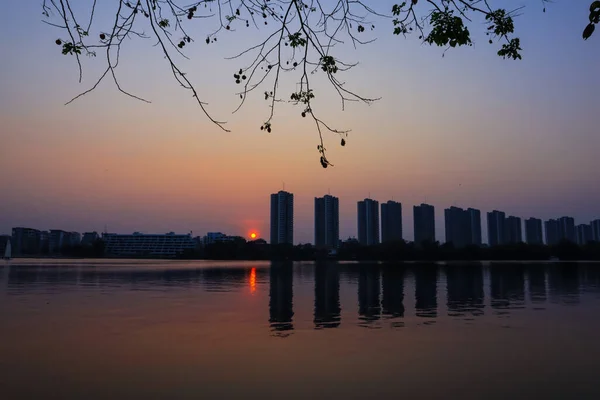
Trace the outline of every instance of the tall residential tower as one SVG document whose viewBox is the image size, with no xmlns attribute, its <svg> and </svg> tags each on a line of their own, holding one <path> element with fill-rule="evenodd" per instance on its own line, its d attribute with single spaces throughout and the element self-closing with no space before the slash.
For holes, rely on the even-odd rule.
<svg viewBox="0 0 600 400">
<path fill-rule="evenodd" d="M 555 245 L 559 243 L 560 239 L 559 228 L 559 222 L 555 219 L 551 219 L 544 222 L 545 228 L 546 244 L 550 246 L 551 245 Z"/>
<path fill-rule="evenodd" d="M 293 232 L 294 218 L 293 213 L 294 197 L 292 193 L 280 191 L 279 192 L 271 195 L 271 211 L 270 242 L 272 245 L 281 244 L 293 244 Z"/>
<path fill-rule="evenodd" d="M 357 205 L 358 227 L 358 240 L 361 245 L 372 245 L 380 243 L 379 230 L 379 205 L 378 201 L 366 198 L 362 201 L 359 201 Z"/>
<path fill-rule="evenodd" d="M 459 248 L 471 245 L 481 246 L 481 222 L 480 211 L 476 209 L 470 208 L 467 210 L 453 206 L 445 210 L 445 223 L 446 243 L 453 243 L 455 247 Z"/>
<path fill-rule="evenodd" d="M 326 195 L 321 198 L 315 198 L 315 211 L 314 218 L 315 228 L 314 237 L 316 247 L 333 249 L 338 247 L 339 237 L 339 198 L 330 195 Z"/>
<path fill-rule="evenodd" d="M 381 204 L 381 238 L 383 243 L 388 242 L 396 242 L 402 240 L 403 236 L 402 225 L 402 208 L 401 203 L 393 201 L 389 201 Z"/>
<path fill-rule="evenodd" d="M 414 222 L 414 244 L 420 245 L 424 242 L 434 243 L 436 241 L 435 236 L 435 215 L 433 206 L 424 203 L 418 206 L 413 206 Z"/>
<path fill-rule="evenodd" d="M 505 221 L 505 213 L 497 210 L 492 211 L 487 213 L 488 231 L 488 242 L 490 246 L 496 246 L 504 244 L 506 236 Z"/>
<path fill-rule="evenodd" d="M 543 244 L 542 231 L 542 223 L 541 219 L 534 218 L 530 218 L 525 220 L 525 230 L 526 242 L 531 245 L 539 245 Z"/>
</svg>

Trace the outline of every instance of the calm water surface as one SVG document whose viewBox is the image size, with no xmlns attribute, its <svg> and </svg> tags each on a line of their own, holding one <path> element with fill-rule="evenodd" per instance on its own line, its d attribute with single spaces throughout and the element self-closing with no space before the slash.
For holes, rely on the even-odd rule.
<svg viewBox="0 0 600 400">
<path fill-rule="evenodd" d="M 382 265 L 368 264 L 235 262 L 15 260 L 0 269 L 0 398 L 88 398 L 209 399 L 213 398 L 394 399 L 402 398 L 495 399 L 600 399 L 600 264 L 425 264 Z"/>
</svg>

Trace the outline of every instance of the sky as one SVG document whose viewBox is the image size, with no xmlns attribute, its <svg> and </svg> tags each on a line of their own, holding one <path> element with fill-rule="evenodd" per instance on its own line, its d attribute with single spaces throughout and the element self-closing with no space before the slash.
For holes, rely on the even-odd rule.
<svg viewBox="0 0 600 400">
<path fill-rule="evenodd" d="M 570 215 L 580 224 L 600 217 L 600 187 L 598 183 L 600 138 L 597 113 L 600 102 L 600 35 L 583 42 L 581 33 L 588 19 L 589 0 L 558 0 L 546 6 L 545 14 L 537 1 L 513 0 L 494 3 L 516 7 L 527 5 L 515 22 L 523 49 L 523 61 L 504 60 L 495 54 L 499 46 L 487 44 L 483 25 L 477 20 L 470 26 L 475 46 L 449 50 L 421 44 L 417 38 L 393 36 L 391 21 L 375 18 L 374 43 L 356 48 L 341 44 L 336 54 L 343 60 L 360 64 L 342 77 L 348 87 L 365 96 L 382 98 L 371 105 L 349 104 L 343 111 L 336 93 L 321 77 L 312 78 L 316 95 L 313 108 L 329 124 L 340 129 L 352 129 L 343 148 L 337 135 L 325 133 L 325 146 L 333 166 L 323 170 L 318 161 L 318 134 L 308 119 L 300 117 L 301 108 L 278 103 L 271 134 L 259 129 L 269 112 L 260 88 L 235 115 L 237 86 L 232 75 L 249 60 L 226 60 L 271 32 L 276 27 L 246 28 L 241 25 L 218 35 L 218 42 L 207 46 L 203 39 L 210 26 L 201 19 L 193 33 L 200 39 L 185 47 L 190 60 L 179 60 L 214 117 L 227 121 L 228 133 L 210 123 L 188 93 L 176 84 L 162 55 L 151 40 L 133 40 L 124 44 L 118 74 L 125 89 L 152 101 L 150 105 L 122 95 L 108 80 L 88 95 L 65 107 L 64 103 L 93 84 L 103 66 L 102 57 L 84 60 L 84 81 L 79 85 L 76 64 L 53 43 L 65 33 L 41 22 L 41 0 L 26 0 L 3 5 L 5 20 L 0 25 L 2 61 L 0 65 L 0 233 L 9 233 L 12 227 L 93 231 L 161 233 L 170 231 L 200 235 L 212 231 L 247 236 L 252 230 L 269 239 L 269 195 L 284 187 L 295 195 L 295 243 L 312 242 L 314 197 L 330 193 L 340 198 L 340 237 L 357 236 L 356 202 L 368 197 L 384 202 L 391 199 L 402 202 L 405 239 L 413 239 L 412 205 L 428 202 L 436 207 L 436 238 L 444 240 L 443 209 L 450 206 L 473 207 L 485 212 L 497 209 L 514 216 L 548 218 Z M 111 2 L 104 2 L 91 36 L 110 25 Z M 282 93 L 292 92 L 300 76 L 288 74 L 279 86 Z M 381 11 L 390 11 L 393 1 L 372 1 Z M 482 215 L 483 233 L 488 228 Z"/>
</svg>

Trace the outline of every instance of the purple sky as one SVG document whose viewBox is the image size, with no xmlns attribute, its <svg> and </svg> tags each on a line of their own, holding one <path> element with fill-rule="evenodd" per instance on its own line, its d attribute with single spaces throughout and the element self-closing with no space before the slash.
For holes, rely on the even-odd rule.
<svg viewBox="0 0 600 400">
<path fill-rule="evenodd" d="M 514 216 L 547 218 L 570 215 L 580 224 L 600 217 L 599 153 L 600 137 L 597 114 L 600 101 L 600 35 L 584 42 L 580 36 L 587 19 L 589 0 L 560 0 L 547 6 L 546 14 L 536 2 L 514 0 L 510 6 L 528 5 L 515 23 L 524 48 L 522 61 L 507 61 L 495 55 L 498 46 L 488 46 L 477 21 L 472 28 L 475 46 L 447 51 L 442 59 L 443 48 L 421 45 L 418 40 L 393 36 L 390 21 L 378 21 L 376 42 L 360 48 L 339 47 L 344 60 L 362 62 L 343 79 L 360 94 L 383 98 L 371 106 L 351 104 L 342 112 L 335 92 L 315 76 L 315 109 L 333 126 L 353 129 L 344 148 L 336 135 L 326 134 L 325 145 L 334 168 L 322 169 L 318 162 L 318 136 L 309 120 L 300 117 L 300 109 L 282 103 L 276 114 L 271 135 L 259 129 L 269 110 L 259 90 L 239 113 L 230 114 L 237 105 L 232 75 L 240 66 L 240 61 L 224 60 L 271 31 L 242 28 L 219 36 L 218 45 L 207 46 L 201 39 L 189 46 L 190 61 L 181 62 L 215 116 L 228 120 L 229 134 L 210 124 L 186 92 L 178 87 L 152 41 L 132 41 L 125 46 L 119 75 L 126 88 L 153 101 L 150 105 L 122 96 L 107 81 L 97 91 L 66 107 L 63 103 L 95 81 L 101 68 L 101 59 L 85 60 L 84 84 L 78 85 L 75 60 L 62 55 L 53 41 L 63 33 L 41 22 L 41 1 L 8 2 L 3 8 L 8 18 L 0 25 L 2 61 L 0 69 L 0 115 L 2 139 L 0 146 L 0 233 L 8 233 L 13 226 L 84 231 L 140 232 L 190 232 L 201 235 L 209 231 L 246 235 L 251 229 L 268 238 L 269 195 L 285 185 L 295 196 L 295 240 L 301 242 L 313 241 L 313 199 L 329 191 L 340 198 L 340 233 L 343 238 L 356 235 L 356 202 L 368 196 L 382 202 L 392 198 L 403 203 L 405 238 L 412 239 L 412 206 L 425 201 L 436 206 L 438 240 L 444 240 L 443 208 L 453 205 L 479 208 L 484 213 L 496 208 Z M 289 75 L 280 89 L 292 91 L 297 77 Z M 107 25 L 109 12 L 98 15 L 98 29 Z M 377 0 L 376 5 L 386 12 L 394 2 Z"/>
</svg>

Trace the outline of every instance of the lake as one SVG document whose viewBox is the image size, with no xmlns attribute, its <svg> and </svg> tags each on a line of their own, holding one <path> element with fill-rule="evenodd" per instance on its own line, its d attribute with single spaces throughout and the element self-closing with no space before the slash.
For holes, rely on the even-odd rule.
<svg viewBox="0 0 600 400">
<path fill-rule="evenodd" d="M 0 269 L 0 398 L 116 399 L 120 398 L 211 399 L 281 398 L 306 399 L 393 399 L 404 398 L 451 399 L 600 399 L 600 263 L 484 263 L 454 264 L 298 263 L 126 260 L 15 260 Z"/>
</svg>

